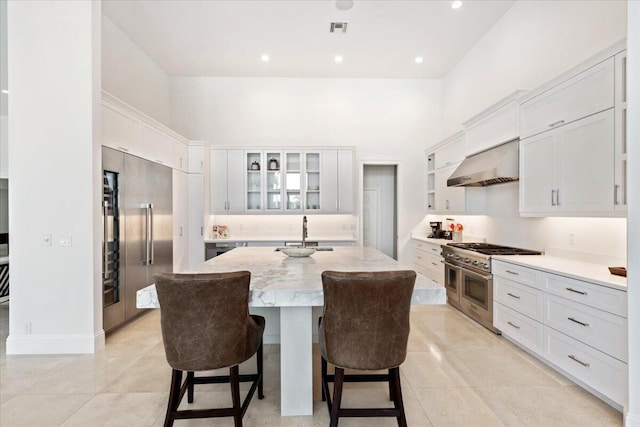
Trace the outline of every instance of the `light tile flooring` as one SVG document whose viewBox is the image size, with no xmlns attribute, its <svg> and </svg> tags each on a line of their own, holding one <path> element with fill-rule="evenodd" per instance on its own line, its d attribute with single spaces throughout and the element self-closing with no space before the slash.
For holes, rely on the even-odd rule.
<svg viewBox="0 0 640 427">
<path fill-rule="evenodd" d="M 447 306 L 423 306 L 413 308 L 408 357 L 401 368 L 404 398 L 409 426 L 573 426 L 622 426 L 621 414 L 531 357 L 501 337 L 492 334 Z M 0 304 L 0 426 L 162 426 L 170 379 L 170 369 L 165 360 L 159 324 L 159 311 L 151 311 L 107 337 L 106 350 L 94 355 L 6 356 L 6 338 L 8 334 L 8 304 Z M 244 420 L 246 426 L 328 426 L 328 416 L 325 404 L 320 399 L 317 348 L 315 352 L 314 415 L 306 417 L 279 417 L 279 346 L 271 345 L 265 348 L 265 400 L 259 400 L 254 396 Z M 348 384 L 343 400 L 345 405 L 378 405 L 387 399 L 387 390 L 384 384 Z M 229 385 L 206 385 L 196 389 L 195 407 L 209 404 L 230 405 Z M 340 426 L 394 426 L 395 419 L 341 419 Z M 174 426 L 232 426 L 231 419 L 177 421 Z M 246 371 L 254 367 L 254 360 L 240 368 Z"/>
</svg>

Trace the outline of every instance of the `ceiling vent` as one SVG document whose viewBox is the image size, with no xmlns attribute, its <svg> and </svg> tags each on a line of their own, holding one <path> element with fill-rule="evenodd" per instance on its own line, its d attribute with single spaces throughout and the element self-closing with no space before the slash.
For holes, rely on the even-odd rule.
<svg viewBox="0 0 640 427">
<path fill-rule="evenodd" d="M 332 22 L 330 26 L 330 32 L 333 33 L 346 33 L 348 24 L 345 22 Z"/>
</svg>

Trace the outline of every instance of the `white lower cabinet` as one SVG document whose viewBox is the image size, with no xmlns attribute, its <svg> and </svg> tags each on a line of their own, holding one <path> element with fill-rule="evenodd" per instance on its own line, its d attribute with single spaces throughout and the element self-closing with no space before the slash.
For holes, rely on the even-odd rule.
<svg viewBox="0 0 640 427">
<path fill-rule="evenodd" d="M 553 364 L 620 405 L 623 405 L 626 399 L 627 381 L 627 364 L 549 327 L 544 326 L 544 348 L 542 356 Z"/>
<path fill-rule="evenodd" d="M 492 260 L 492 269 L 494 276 L 494 325 L 503 335 L 532 352 L 549 364 L 572 377 L 592 392 L 621 407 L 625 403 L 627 386 L 627 341 L 626 292 L 584 280 L 580 280 L 508 262 Z"/>
<path fill-rule="evenodd" d="M 414 247 L 412 261 L 414 269 L 419 273 L 442 285 L 444 284 L 444 264 L 441 252 L 441 248 L 439 244 L 433 244 L 414 239 Z"/>
</svg>

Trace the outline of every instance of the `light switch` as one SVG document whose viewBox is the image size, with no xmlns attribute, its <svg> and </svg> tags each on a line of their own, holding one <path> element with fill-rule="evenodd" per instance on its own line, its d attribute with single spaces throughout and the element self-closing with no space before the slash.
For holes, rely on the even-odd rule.
<svg viewBox="0 0 640 427">
<path fill-rule="evenodd" d="M 71 247 L 72 245 L 72 236 L 70 235 L 62 235 L 60 238 L 59 242 L 59 246 L 64 247 Z"/>
</svg>

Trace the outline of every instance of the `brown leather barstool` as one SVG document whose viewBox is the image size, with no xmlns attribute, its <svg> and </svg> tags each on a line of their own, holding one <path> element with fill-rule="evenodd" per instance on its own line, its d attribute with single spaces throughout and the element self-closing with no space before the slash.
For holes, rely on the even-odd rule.
<svg viewBox="0 0 640 427">
<path fill-rule="evenodd" d="M 324 310 L 319 327 L 319 339 L 321 355 L 322 399 L 327 401 L 331 418 L 330 427 L 337 426 L 339 417 L 395 417 L 400 427 L 407 427 L 402 397 L 399 366 L 406 358 L 409 330 L 410 304 L 416 277 L 415 271 L 399 271 L 369 272 L 346 272 L 326 271 L 322 273 L 324 296 Z M 390 399 L 394 404 L 394 408 L 379 408 L 353 409 L 341 408 L 343 382 L 375 382 L 388 381 Z M 345 368 L 360 370 L 388 370 L 388 374 L 344 375 Z M 327 362 L 335 366 L 335 374 L 330 376 L 327 372 Z M 329 382 L 334 382 L 333 402 L 329 390 Z"/>
<path fill-rule="evenodd" d="M 172 368 L 172 380 L 164 426 L 172 426 L 175 419 L 221 417 L 234 417 L 235 427 L 242 426 L 242 418 L 257 387 L 259 400 L 263 398 L 263 354 L 262 337 L 265 325 L 264 317 L 251 315 L 248 311 L 250 271 L 204 274 L 173 274 L 165 273 L 154 276 L 160 306 L 162 334 L 167 361 Z M 191 410 L 177 410 L 186 391 L 189 403 L 193 402 L 194 384 L 230 383 L 233 407 Z M 257 353 L 257 374 L 239 375 L 238 365 Z M 194 372 L 211 370 L 230 367 L 230 376 L 195 376 Z M 239 382 L 252 381 L 251 387 L 241 406 Z M 183 372 L 188 372 L 183 385 L 182 380 Z"/>
</svg>

